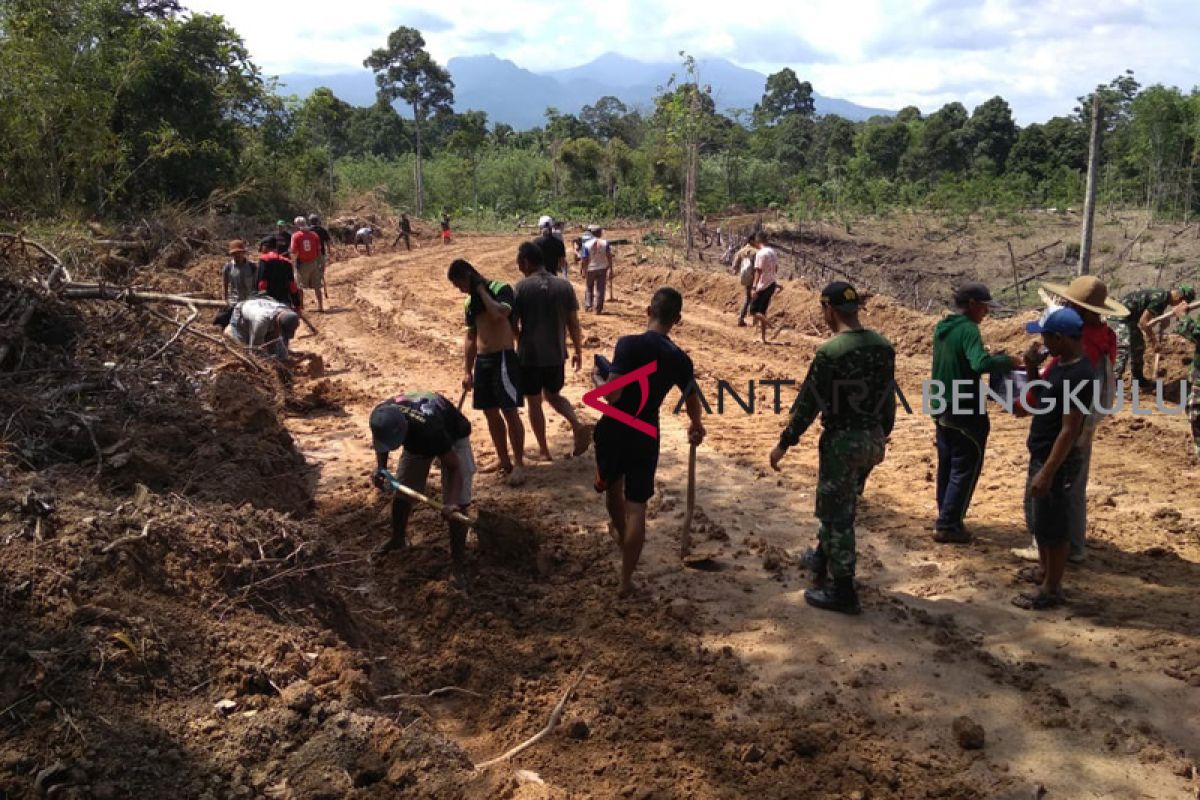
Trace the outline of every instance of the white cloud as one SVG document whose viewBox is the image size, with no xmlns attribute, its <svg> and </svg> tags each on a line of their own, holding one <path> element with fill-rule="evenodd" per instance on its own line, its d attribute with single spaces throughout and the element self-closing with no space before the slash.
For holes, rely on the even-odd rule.
<svg viewBox="0 0 1200 800">
<path fill-rule="evenodd" d="M 386 6 L 368 16 L 351 9 L 339 18 L 326 0 L 193 0 L 192 10 L 224 15 L 246 40 L 256 62 L 271 74 L 299 71 L 330 73 L 357 70 L 372 49 L 384 45 L 388 32 L 403 23 L 421 29 L 432 54 L 443 64 L 453 56 L 493 52 L 535 72 L 575 66 L 611 50 L 645 61 L 674 61 L 681 49 L 699 57 L 723 57 L 767 73 L 790 65 L 822 94 L 891 109 L 915 104 L 928 113 L 954 99 L 970 107 L 998 94 L 1006 98 L 1023 124 L 1072 111 L 1075 98 L 1131 67 L 1144 84 L 1159 82 L 1190 88 L 1200 70 L 1200 3 L 1195 0 L 916 0 L 761 0 L 739 7 L 712 0 L 614 0 L 588 5 L 532 0 L 443 0 L 437 5 Z"/>
</svg>

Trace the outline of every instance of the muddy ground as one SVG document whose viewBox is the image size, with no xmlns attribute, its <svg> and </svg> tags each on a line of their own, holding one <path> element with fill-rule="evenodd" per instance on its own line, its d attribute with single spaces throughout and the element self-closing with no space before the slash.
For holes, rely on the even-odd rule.
<svg viewBox="0 0 1200 800">
<path fill-rule="evenodd" d="M 227 398 L 257 396 L 244 385 L 265 381 L 231 364 L 197 379 L 187 471 L 125 475 L 97 469 L 80 429 L 74 458 L 6 470 L 0 561 L 5 632 L 0 654 L 0 796 L 312 797 L 955 798 L 1029 797 L 1042 785 L 1050 797 L 1194 798 L 1200 695 L 1198 477 L 1182 416 L 1120 417 L 1101 428 L 1092 470 L 1089 560 L 1068 574 L 1069 607 L 1039 616 L 1011 607 L 1017 564 L 1008 549 L 1028 543 L 1020 517 L 1027 422 L 995 415 L 988 459 L 969 521 L 977 541 L 965 547 L 931 542 L 934 454 L 929 419 L 902 415 L 886 461 L 874 472 L 859 517 L 864 615 L 848 619 L 807 608 L 798 556 L 814 540 L 815 430 L 774 475 L 765 460 L 784 423 L 761 385 L 752 416 L 728 399 L 700 451 L 697 526 L 700 546 L 716 552 L 719 572 L 684 571 L 677 556 L 687 458 L 681 419 L 667 416 L 639 600 L 616 602 L 616 565 L 588 457 L 570 459 L 566 423 L 550 420 L 554 463 L 534 463 L 525 487 L 510 489 L 491 471 L 477 477 L 477 505 L 519 517 L 537 533 L 537 547 L 488 553 L 472 543 L 476 590 L 467 598 L 447 586 L 445 529 L 433 511 L 414 514 L 410 550 L 377 564 L 365 557 L 386 533 L 388 506 L 367 483 L 372 466 L 365 418 L 375 402 L 402 389 L 434 389 L 456 400 L 461 372 L 462 299 L 443 277 L 450 259 L 465 256 L 490 277 L 516 281 L 516 236 L 465 236 L 452 244 L 343 260 L 331 268 L 331 308 L 295 346 L 323 357 L 325 374 L 264 391 L 249 413 L 203 417 Z M 685 292 L 685 319 L 674 338 L 691 354 L 715 411 L 718 380 L 801 379 L 821 336 L 813 290 L 791 281 L 773 306 L 779 335 L 766 347 L 732 324 L 741 292 L 731 276 L 661 265 L 661 253 L 622 258 L 608 314 L 584 316 L 585 362 L 644 325 L 644 305 L 655 286 L 673 285 Z M 865 320 L 898 344 L 898 380 L 915 403 L 928 366 L 932 313 L 877 297 Z M 272 424 L 282 414 L 287 431 L 268 436 L 279 470 L 235 462 L 251 445 L 207 453 L 222 481 L 196 478 L 195 451 Z M 470 768 L 534 734 L 583 667 L 589 667 L 557 731 L 505 765 L 476 773 Z M 987 322 L 984 336 L 1015 348 L 1025 339 L 1014 319 Z M 54 533 L 38 532 L 30 491 L 55 498 Z M 964 715 L 983 728 L 983 747 L 965 750 L 953 726 Z M 486 470 L 491 455 L 481 415 L 473 412 L 475 452 Z M 210 263 L 178 279 L 194 286 L 213 284 Z M 569 377 L 565 394 L 576 403 L 587 387 L 582 373 Z M 107 548 L 150 522 L 148 537 Z M 450 685 L 466 692 L 413 697 Z"/>
</svg>

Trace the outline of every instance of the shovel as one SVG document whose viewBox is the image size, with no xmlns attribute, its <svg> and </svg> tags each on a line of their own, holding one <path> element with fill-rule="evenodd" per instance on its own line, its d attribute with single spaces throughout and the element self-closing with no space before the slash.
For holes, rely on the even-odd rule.
<svg viewBox="0 0 1200 800">
<path fill-rule="evenodd" d="M 689 448 L 688 475 L 685 514 L 680 539 L 680 557 L 686 567 L 706 571 L 717 571 L 720 567 L 713 553 L 691 553 L 691 528 L 694 514 L 695 500 L 696 470 L 696 461 L 697 445 L 690 443 Z"/>
<path fill-rule="evenodd" d="M 518 521 L 505 515 L 481 509 L 473 519 L 460 512 L 453 512 L 450 518 L 474 528 L 482 547 L 514 560 L 526 560 L 537 552 L 537 535 Z M 397 478 L 387 470 L 382 471 L 391 489 L 413 500 L 440 510 L 443 506 L 421 493 L 401 484 Z"/>
</svg>

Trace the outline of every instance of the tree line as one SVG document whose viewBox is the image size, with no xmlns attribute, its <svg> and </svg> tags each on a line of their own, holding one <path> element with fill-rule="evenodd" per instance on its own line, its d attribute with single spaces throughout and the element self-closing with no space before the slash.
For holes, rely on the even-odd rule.
<svg viewBox="0 0 1200 800">
<path fill-rule="evenodd" d="M 1078 98 L 1073 111 L 1043 122 L 1018 127 L 1006 100 L 996 96 L 972 109 L 954 101 L 928 113 L 913 106 L 862 122 L 815 113 L 812 85 L 787 68 L 767 77 L 761 99 L 752 109 L 718 110 L 695 62 L 684 56 L 679 75 L 662 88 L 651 109 L 631 109 L 615 97 L 600 97 L 573 114 L 548 107 L 542 125 L 520 132 L 477 111 L 454 112 L 453 78 L 429 56 L 419 30 L 401 26 L 363 60 L 376 76 L 378 99 L 371 107 L 353 106 L 322 87 L 306 98 L 283 97 L 255 64 L 240 37 L 221 17 L 188 12 L 175 0 L 8 0 L 0 6 L 0 104 L 10 112 L 0 116 L 0 212 L 23 215 L 121 215 L 167 203 L 209 201 L 249 215 L 276 216 L 281 208 L 327 208 L 353 194 L 378 190 L 393 204 L 419 214 L 430 209 L 505 221 L 551 209 L 560 214 L 682 218 L 690 228 L 696 214 L 772 207 L 811 216 L 883 213 L 897 206 L 963 211 L 1074 205 L 1082 201 L 1092 96 Z M 1186 218 L 1200 209 L 1200 90 L 1141 85 L 1127 72 L 1098 87 L 1104 123 L 1100 200 L 1111 205 L 1140 206 L 1160 215 Z"/>
</svg>

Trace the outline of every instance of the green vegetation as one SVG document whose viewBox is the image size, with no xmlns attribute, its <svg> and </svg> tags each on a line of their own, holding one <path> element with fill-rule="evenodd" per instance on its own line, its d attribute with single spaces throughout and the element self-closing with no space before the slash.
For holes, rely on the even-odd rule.
<svg viewBox="0 0 1200 800">
<path fill-rule="evenodd" d="M 557 214 L 683 218 L 687 230 L 697 216 L 739 208 L 780 208 L 799 218 L 884 214 L 896 207 L 1005 214 L 1032 207 L 1065 207 L 1082 201 L 1091 97 L 1080 98 L 1073 113 L 1019 129 L 1004 98 L 994 97 L 971 111 L 954 102 L 928 114 L 912 107 L 862 123 L 813 113 L 812 86 L 787 68 L 769 77 L 755 108 L 722 115 L 688 60 L 645 115 L 612 97 L 599 98 L 576 115 L 546 108 L 544 125 L 524 132 L 489 122 L 480 111 L 452 112 L 453 82 L 427 54 L 419 31 L 401 27 L 363 61 L 375 71 L 381 99 L 370 107 L 353 107 L 322 88 L 303 101 L 279 97 L 258 72 L 238 35 L 218 16 L 186 13 L 172 0 L 7 0 L 0 11 L 0 151 L 0 210 L 28 217 L 61 213 L 119 215 L 169 202 L 217 201 L 241 212 L 274 217 L 281 208 L 329 207 L 345 197 L 375 190 L 396 207 L 439 210 L 495 222 L 552 210 Z M 1101 203 L 1143 207 L 1161 216 L 1188 216 L 1200 209 L 1200 91 L 1141 85 L 1128 72 L 1098 89 L 1106 113 Z M 683 213 L 689 192 L 696 198 L 693 213 Z M 401 119 L 394 101 L 416 120 Z"/>
</svg>

